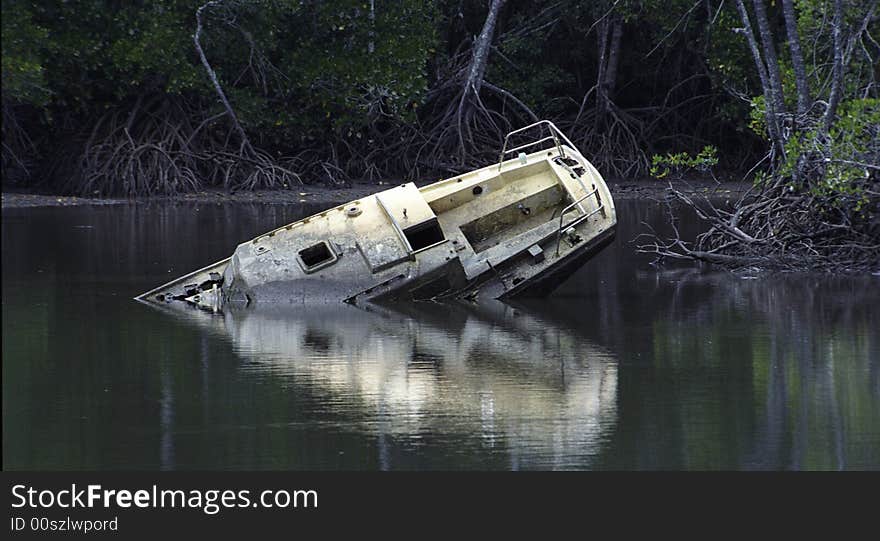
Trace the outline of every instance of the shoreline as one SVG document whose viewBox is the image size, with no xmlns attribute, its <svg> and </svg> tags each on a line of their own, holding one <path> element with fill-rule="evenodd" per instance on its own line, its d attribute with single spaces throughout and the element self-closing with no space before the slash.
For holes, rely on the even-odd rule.
<svg viewBox="0 0 880 541">
<path fill-rule="evenodd" d="M 346 203 L 392 187 L 392 183 L 380 184 L 360 184 L 345 188 L 330 188 L 319 186 L 301 186 L 288 190 L 265 190 L 228 193 L 222 190 L 208 190 L 171 196 L 153 196 L 126 198 L 83 197 L 34 193 L 26 190 L 16 191 L 2 191 L 2 209 L 49 207 L 129 205 L 156 203 L 175 204 L 187 203 L 212 204 L 258 203 L 265 204 L 323 204 L 329 206 Z M 689 195 L 705 195 L 714 197 L 739 196 L 751 187 L 749 183 L 734 181 L 719 182 L 711 179 L 675 180 L 674 187 Z M 615 200 L 662 198 L 665 194 L 669 184 L 665 181 L 650 179 L 627 181 L 608 181 L 608 186 Z"/>
</svg>

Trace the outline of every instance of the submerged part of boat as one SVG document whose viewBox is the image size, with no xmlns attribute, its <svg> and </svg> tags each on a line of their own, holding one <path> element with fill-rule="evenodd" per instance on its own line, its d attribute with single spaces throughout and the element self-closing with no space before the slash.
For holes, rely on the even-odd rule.
<svg viewBox="0 0 880 541">
<path fill-rule="evenodd" d="M 507 136 L 497 164 L 418 188 L 410 182 L 317 214 L 269 232 L 239 245 L 232 256 L 140 295 L 137 300 L 160 304 L 183 303 L 214 311 L 230 305 L 343 301 L 356 304 L 391 298 L 415 300 L 454 297 L 502 299 L 546 294 L 614 238 L 616 216 L 612 198 L 601 175 L 550 121 L 542 121 L 512 132 Z M 508 150 L 510 140 L 540 130 L 539 137 Z M 551 145 L 527 154 L 524 150 Z"/>
</svg>

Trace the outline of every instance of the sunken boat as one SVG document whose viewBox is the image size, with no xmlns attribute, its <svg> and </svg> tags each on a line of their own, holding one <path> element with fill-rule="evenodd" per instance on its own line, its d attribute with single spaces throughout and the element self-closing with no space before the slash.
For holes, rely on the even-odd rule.
<svg viewBox="0 0 880 541">
<path fill-rule="evenodd" d="M 290 223 L 239 245 L 230 257 L 204 267 L 136 297 L 150 303 L 190 305 L 215 312 L 227 306 L 341 301 L 356 304 L 388 300 L 427 300 L 452 297 L 506 299 L 547 294 L 613 239 L 617 222 L 614 205 L 608 187 L 600 174 L 553 123 L 545 120 L 514 131 L 506 136 L 498 163 L 424 186 L 407 183 Z"/>
</svg>

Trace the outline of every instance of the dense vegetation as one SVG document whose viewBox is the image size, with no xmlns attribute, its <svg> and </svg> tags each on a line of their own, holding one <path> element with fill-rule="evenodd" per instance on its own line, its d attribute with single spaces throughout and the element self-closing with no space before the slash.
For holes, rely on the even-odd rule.
<svg viewBox="0 0 880 541">
<path fill-rule="evenodd" d="M 836 260 L 845 247 L 850 267 L 876 264 L 880 162 L 880 77 L 877 0 L 598 0 L 395 1 L 357 0 L 178 0 L 29 2 L 2 0 L 3 183 L 91 195 L 171 194 L 215 186 L 230 190 L 443 175 L 495 160 L 505 132 L 539 118 L 552 118 L 607 176 L 637 177 L 678 165 L 707 164 L 736 173 L 757 172 L 758 193 L 731 214 L 707 210 L 712 231 L 692 244 L 676 239 L 650 245 L 657 253 L 734 264 L 793 264 L 816 253 Z"/>
</svg>

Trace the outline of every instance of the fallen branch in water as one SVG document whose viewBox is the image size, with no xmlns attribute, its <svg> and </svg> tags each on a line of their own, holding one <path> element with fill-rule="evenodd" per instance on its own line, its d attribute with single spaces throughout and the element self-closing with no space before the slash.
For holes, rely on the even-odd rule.
<svg viewBox="0 0 880 541">
<path fill-rule="evenodd" d="M 797 193 L 783 178 L 778 178 L 769 187 L 750 190 L 730 209 L 722 208 L 705 195 L 697 201 L 669 184 L 667 196 L 663 202 L 666 206 L 672 233 L 664 238 L 655 233 L 647 234 L 648 240 L 637 247 L 640 252 L 655 254 L 659 263 L 665 258 L 699 260 L 731 268 L 754 267 L 782 270 L 813 270 L 859 272 L 880 270 L 880 223 L 868 212 L 853 211 L 850 207 L 862 208 L 856 198 L 821 196 L 811 193 Z M 691 209 L 706 226 L 706 230 L 691 241 L 683 238 L 678 228 L 676 214 L 682 209 Z M 865 209 L 878 208 L 880 198 L 875 196 Z"/>
</svg>

